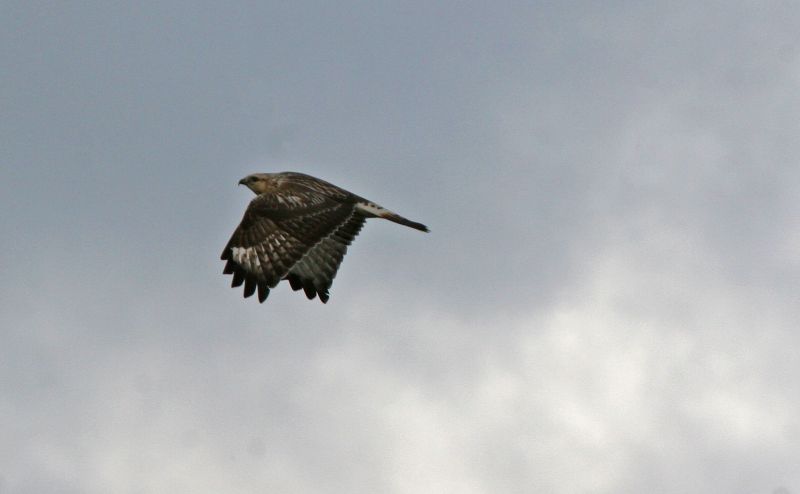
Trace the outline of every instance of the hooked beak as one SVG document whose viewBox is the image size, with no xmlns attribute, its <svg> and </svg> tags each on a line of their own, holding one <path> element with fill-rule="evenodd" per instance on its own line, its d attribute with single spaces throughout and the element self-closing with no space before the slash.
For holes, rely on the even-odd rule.
<svg viewBox="0 0 800 494">
<path fill-rule="evenodd" d="M 245 183 L 245 179 L 244 178 L 242 179 L 238 182 L 238 185 L 241 185 Z"/>
</svg>

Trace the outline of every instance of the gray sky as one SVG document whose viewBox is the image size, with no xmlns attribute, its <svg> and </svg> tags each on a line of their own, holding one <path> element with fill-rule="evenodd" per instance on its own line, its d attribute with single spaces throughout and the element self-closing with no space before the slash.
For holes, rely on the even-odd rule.
<svg viewBox="0 0 800 494">
<path fill-rule="evenodd" d="M 800 303 L 800 43 L 800 6 L 794 2 L 227 2 L 85 2 L 78 4 L 5 1 L 0 18 L 0 228 L 0 271 L 0 492 L 17 493 L 443 493 L 800 493 Z M 280 286 L 263 306 L 229 288 L 218 256 L 251 196 L 235 182 L 252 171 L 301 171 L 322 177 L 432 227 L 428 236 L 387 222 L 370 221 L 347 255 L 325 306 Z"/>
</svg>

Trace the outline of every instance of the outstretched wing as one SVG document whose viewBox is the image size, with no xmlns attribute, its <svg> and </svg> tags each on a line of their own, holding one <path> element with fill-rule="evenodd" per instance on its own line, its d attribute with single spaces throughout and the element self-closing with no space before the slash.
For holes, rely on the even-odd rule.
<svg viewBox="0 0 800 494">
<path fill-rule="evenodd" d="M 270 288 L 274 288 L 300 259 L 316 245 L 343 226 L 353 214 L 354 207 L 352 203 L 340 202 L 315 193 L 296 190 L 259 195 L 251 201 L 240 224 L 235 231 L 222 253 L 221 259 L 227 261 L 223 273 L 233 275 L 232 288 L 244 284 L 244 296 L 249 297 L 258 290 L 259 301 L 263 302 L 268 296 Z"/>
<path fill-rule="evenodd" d="M 348 219 L 332 233 L 323 239 L 309 250 L 290 270 L 286 277 L 295 291 L 303 289 L 308 298 L 313 299 L 317 294 L 324 304 L 330 299 L 328 291 L 350 244 L 360 231 L 367 218 L 354 209 Z"/>
</svg>

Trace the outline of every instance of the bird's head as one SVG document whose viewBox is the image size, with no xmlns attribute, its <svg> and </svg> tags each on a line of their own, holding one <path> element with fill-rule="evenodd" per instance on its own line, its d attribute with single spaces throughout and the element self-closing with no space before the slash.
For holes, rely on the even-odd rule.
<svg viewBox="0 0 800 494">
<path fill-rule="evenodd" d="M 266 173 L 255 173 L 242 178 L 239 182 L 240 185 L 245 185 L 256 194 L 261 194 L 269 191 L 272 187 L 272 181 L 270 175 Z"/>
</svg>

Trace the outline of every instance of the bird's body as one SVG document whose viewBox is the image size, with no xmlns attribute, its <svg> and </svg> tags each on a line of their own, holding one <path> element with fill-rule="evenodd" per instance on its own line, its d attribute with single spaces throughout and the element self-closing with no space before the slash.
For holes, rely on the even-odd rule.
<svg viewBox="0 0 800 494">
<path fill-rule="evenodd" d="M 284 172 L 251 174 L 239 181 L 258 195 L 250 202 L 241 222 L 223 251 L 221 258 L 226 264 L 223 273 L 233 275 L 232 287 L 244 286 L 244 296 L 248 297 L 257 291 L 260 303 L 266 299 L 270 290 L 282 280 L 287 280 L 295 291 L 302 288 L 310 300 L 318 295 L 323 304 L 329 299 L 328 291 L 349 245 L 358 234 L 367 218 L 380 217 L 422 231 L 429 231 L 424 225 L 406 219 L 374 203 L 327 182 L 302 173 Z"/>
</svg>

